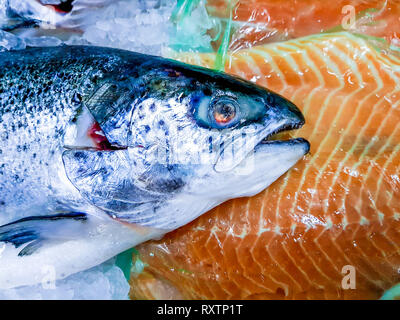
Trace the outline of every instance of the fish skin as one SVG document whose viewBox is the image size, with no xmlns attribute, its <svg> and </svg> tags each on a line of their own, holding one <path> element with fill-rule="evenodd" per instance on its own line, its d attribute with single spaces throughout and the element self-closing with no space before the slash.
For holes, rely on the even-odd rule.
<svg viewBox="0 0 400 320">
<path fill-rule="evenodd" d="M 58 279 L 91 267 L 137 244 L 152 238 L 156 238 L 189 222 L 209 209 L 230 198 L 258 193 L 285 172 L 309 151 L 309 143 L 303 139 L 261 142 L 275 132 L 303 126 L 305 120 L 297 107 L 279 95 L 244 80 L 221 73 L 161 58 L 116 49 L 79 46 L 61 46 L 0 53 L 0 225 L 0 240 L 8 245 L 0 258 L 0 289 L 40 282 L 40 268 L 45 264 L 55 266 Z M 236 112 L 234 118 L 225 124 L 216 123 L 211 116 L 216 105 L 221 102 L 234 104 Z M 79 138 L 94 123 L 98 124 L 108 147 L 102 149 L 94 143 Z M 254 170 L 239 174 L 225 162 L 225 158 L 247 168 L 254 158 Z M 198 161 L 199 156 L 212 156 L 204 161 Z"/>
<path fill-rule="evenodd" d="M 35 213 L 45 208 L 44 214 L 59 209 L 57 203 L 75 203 L 76 208 L 83 204 L 81 196 L 65 184 L 53 183 L 58 179 L 66 179 L 62 176 L 63 166 L 60 155 L 64 150 L 64 131 L 73 116 L 77 113 L 81 103 L 79 97 L 87 95 L 94 87 L 93 79 L 98 76 L 100 70 L 106 70 L 114 67 L 119 62 L 117 57 L 107 57 L 107 53 L 92 57 L 84 52 L 89 50 L 85 48 L 78 49 L 75 55 L 82 55 L 79 62 L 74 54 L 68 54 L 68 49 L 60 48 L 52 50 L 29 50 L 18 52 L 2 53 L 0 61 L 1 69 L 0 73 L 1 77 L 0 85 L 1 99 L 0 119 L 2 124 L 0 149 L 2 154 L 1 205 L 2 214 L 0 218 L 5 220 L 5 216 L 23 211 L 20 215 Z M 40 198 L 44 199 L 42 203 L 37 203 Z"/>
<path fill-rule="evenodd" d="M 138 247 L 138 258 L 146 266 L 143 273 L 131 275 L 131 297 L 136 299 L 171 298 L 194 299 L 377 299 L 388 289 L 400 281 L 399 269 L 400 265 L 400 186 L 399 182 L 400 108 L 400 60 L 397 56 L 377 50 L 365 39 L 346 33 L 334 33 L 314 36 L 237 51 L 229 56 L 225 71 L 249 79 L 256 79 L 258 83 L 274 90 L 296 103 L 305 115 L 308 123 L 298 132 L 311 142 L 311 152 L 306 158 L 262 193 L 250 198 L 236 199 L 223 204 L 186 226 L 165 236 L 161 241 L 151 241 Z M 185 62 L 212 65 L 214 56 L 210 54 L 180 54 L 173 57 Z M 354 265 L 356 272 L 356 290 L 343 290 L 342 285 L 344 265 Z"/>
</svg>

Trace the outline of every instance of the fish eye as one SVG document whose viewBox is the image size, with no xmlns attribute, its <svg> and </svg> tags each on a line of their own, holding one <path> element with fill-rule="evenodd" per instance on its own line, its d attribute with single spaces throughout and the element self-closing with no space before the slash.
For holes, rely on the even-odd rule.
<svg viewBox="0 0 400 320">
<path fill-rule="evenodd" d="M 236 109 L 234 105 L 228 102 L 228 103 L 223 102 L 219 102 L 214 105 L 213 111 L 213 115 L 216 122 L 220 124 L 225 124 L 229 122 L 234 118 L 236 113 Z"/>
<path fill-rule="evenodd" d="M 225 126 L 231 124 L 236 117 L 237 113 L 237 109 L 236 102 L 231 99 L 225 99 L 227 98 L 223 99 L 220 99 L 212 103 L 211 112 L 212 117 L 216 124 L 220 126 Z"/>
</svg>

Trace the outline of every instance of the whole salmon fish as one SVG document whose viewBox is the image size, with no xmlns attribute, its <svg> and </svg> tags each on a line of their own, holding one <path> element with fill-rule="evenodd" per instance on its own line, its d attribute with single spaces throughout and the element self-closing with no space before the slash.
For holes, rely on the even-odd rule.
<svg viewBox="0 0 400 320">
<path fill-rule="evenodd" d="M 230 198 L 256 194 L 273 182 L 308 152 L 310 144 L 303 139 L 271 140 L 274 134 L 303 126 L 304 118 L 296 106 L 279 95 L 249 82 L 228 75 L 166 59 L 115 49 L 79 46 L 64 46 L 0 53 L 0 289 L 42 282 L 43 267 L 51 267 L 57 279 L 94 266 L 135 245 L 151 238 L 156 238 L 191 221 L 203 213 Z"/>
<path fill-rule="evenodd" d="M 298 133 L 310 140 L 311 150 L 307 157 L 262 193 L 253 197 L 229 201 L 181 229 L 167 235 L 163 240 L 139 245 L 137 257 L 146 267 L 142 273 L 132 274 L 132 297 L 139 298 L 256 299 L 356 299 L 379 298 L 384 291 L 400 281 L 400 58 L 386 50 L 378 50 L 362 37 L 346 33 L 316 35 L 239 51 L 228 56 L 226 71 L 246 78 L 276 91 L 297 104 L 304 114 L 308 122 Z M 212 66 L 216 57 L 211 54 L 182 54 L 175 57 L 187 62 Z"/>
</svg>

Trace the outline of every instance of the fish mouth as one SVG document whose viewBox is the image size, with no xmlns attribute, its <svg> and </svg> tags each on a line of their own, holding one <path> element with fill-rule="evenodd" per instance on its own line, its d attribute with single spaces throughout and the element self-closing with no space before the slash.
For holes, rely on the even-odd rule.
<svg viewBox="0 0 400 320">
<path fill-rule="evenodd" d="M 257 143 L 256 148 L 261 145 L 268 145 L 291 144 L 300 144 L 298 143 L 304 144 L 305 150 L 305 154 L 309 153 L 310 149 L 310 143 L 306 139 L 299 137 L 293 137 L 293 131 L 299 129 L 304 126 L 305 121 L 289 124 L 284 124 L 268 134 Z"/>
<path fill-rule="evenodd" d="M 220 172 L 226 172 L 233 169 L 255 153 L 269 152 L 270 153 L 273 148 L 276 152 L 282 149 L 289 150 L 285 147 L 293 147 L 293 149 L 299 150 L 298 147 L 302 150 L 303 155 L 307 154 L 310 149 L 310 145 L 308 141 L 303 138 L 294 137 L 290 134 L 295 130 L 300 128 L 306 123 L 303 117 L 296 116 L 296 117 L 287 118 L 275 123 L 265 123 L 263 128 L 246 140 L 240 139 L 233 139 L 234 141 L 228 144 L 221 152 L 214 166 L 215 171 Z"/>
</svg>

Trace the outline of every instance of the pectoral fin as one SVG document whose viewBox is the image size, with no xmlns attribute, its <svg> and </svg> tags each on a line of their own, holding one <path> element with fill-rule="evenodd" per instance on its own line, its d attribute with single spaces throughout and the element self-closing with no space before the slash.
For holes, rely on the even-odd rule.
<svg viewBox="0 0 400 320">
<path fill-rule="evenodd" d="M 137 228 L 120 223 L 107 217 L 101 218 L 76 212 L 71 212 L 45 216 L 37 216 L 25 218 L 0 227 L 0 289 L 12 288 L 25 285 L 33 285 L 42 282 L 45 277 L 48 281 L 47 270 L 52 270 L 53 280 L 61 279 L 78 272 L 91 268 L 140 243 L 150 239 L 160 237 L 165 231 L 158 230 L 151 228 Z"/>
<path fill-rule="evenodd" d="M 87 220 L 86 214 L 82 213 L 64 213 L 48 216 L 36 216 L 24 218 L 14 222 L 4 225 L 0 227 L 0 242 L 13 244 L 17 248 L 27 245 L 17 254 L 20 256 L 28 255 L 32 254 L 43 245 L 44 241 L 72 239 L 78 235 L 80 230 L 84 227 L 83 225 Z"/>
</svg>

